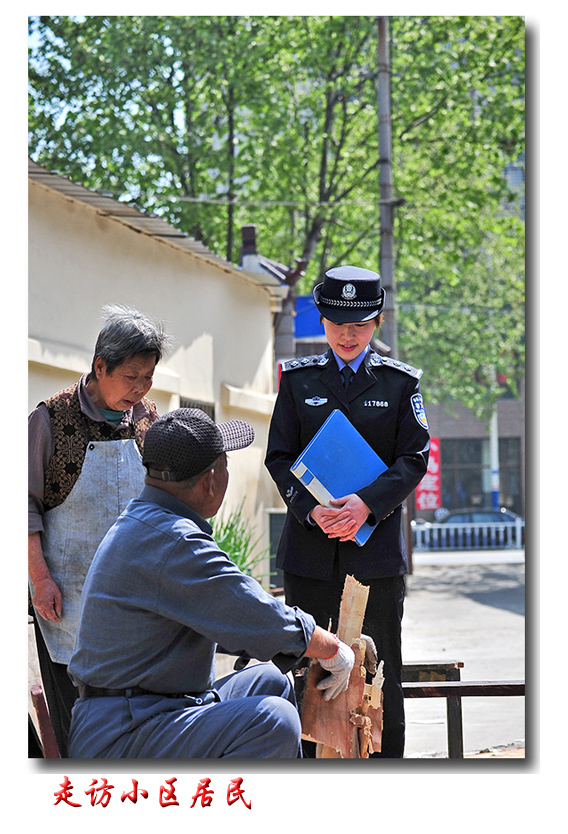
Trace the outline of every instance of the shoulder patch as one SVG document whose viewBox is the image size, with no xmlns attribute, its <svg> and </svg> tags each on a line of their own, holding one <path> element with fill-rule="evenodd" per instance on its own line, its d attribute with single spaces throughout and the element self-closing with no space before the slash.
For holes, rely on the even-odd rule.
<svg viewBox="0 0 568 834">
<path fill-rule="evenodd" d="M 303 357 L 286 361 L 282 365 L 282 371 L 285 372 L 302 368 L 327 365 L 329 361 L 329 357 L 324 354 L 320 355 L 315 355 Z"/>
<path fill-rule="evenodd" d="M 409 374 L 417 379 L 421 378 L 423 374 L 422 369 L 418 369 L 402 361 L 382 356 L 381 359 L 381 364 Z"/>
<path fill-rule="evenodd" d="M 414 394 L 411 398 L 411 404 L 416 419 L 420 426 L 426 430 L 430 429 L 429 428 L 425 410 L 423 400 L 421 394 Z"/>
</svg>

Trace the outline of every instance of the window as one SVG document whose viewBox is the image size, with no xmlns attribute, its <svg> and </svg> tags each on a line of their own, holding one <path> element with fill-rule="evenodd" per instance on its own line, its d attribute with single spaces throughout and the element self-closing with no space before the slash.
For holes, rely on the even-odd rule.
<svg viewBox="0 0 568 834">
<path fill-rule="evenodd" d="M 441 440 L 442 506 L 450 510 L 468 507 L 490 508 L 492 502 L 490 453 L 489 438 L 473 439 Z M 520 452 L 520 438 L 501 438 L 499 442 L 500 476 L 500 506 L 504 506 L 519 514 L 523 514 L 521 487 Z"/>
</svg>

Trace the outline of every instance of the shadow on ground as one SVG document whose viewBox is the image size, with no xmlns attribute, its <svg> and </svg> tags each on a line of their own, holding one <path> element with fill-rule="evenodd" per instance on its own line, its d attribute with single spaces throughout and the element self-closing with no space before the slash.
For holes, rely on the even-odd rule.
<svg viewBox="0 0 568 834">
<path fill-rule="evenodd" d="M 478 603 L 505 610 L 521 616 L 525 616 L 525 564 L 488 565 L 424 565 L 416 567 L 413 573 L 407 577 L 407 595 L 411 594 L 415 591 L 427 591 L 441 596 L 461 594 Z"/>
</svg>

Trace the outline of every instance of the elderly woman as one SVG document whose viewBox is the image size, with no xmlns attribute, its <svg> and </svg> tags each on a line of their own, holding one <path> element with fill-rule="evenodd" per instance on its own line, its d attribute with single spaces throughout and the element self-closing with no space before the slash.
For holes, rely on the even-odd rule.
<svg viewBox="0 0 568 834">
<path fill-rule="evenodd" d="M 98 544 L 130 499 L 138 495 L 145 481 L 141 456 L 145 432 L 158 416 L 155 404 L 145 397 L 151 387 L 155 367 L 170 345 L 170 339 L 161 326 L 138 311 L 114 305 L 103 308 L 104 325 L 97 338 L 91 370 L 70 387 L 58 392 L 38 405 L 29 418 L 29 539 L 28 566 L 39 658 L 44 686 L 57 739 L 64 756 L 71 710 L 76 694 L 67 673 L 67 664 L 74 645 L 83 583 Z"/>
</svg>

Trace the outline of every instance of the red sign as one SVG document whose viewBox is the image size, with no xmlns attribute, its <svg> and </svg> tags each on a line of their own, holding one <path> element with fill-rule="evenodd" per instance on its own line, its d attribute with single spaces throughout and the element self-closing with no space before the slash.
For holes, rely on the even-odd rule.
<svg viewBox="0 0 568 834">
<path fill-rule="evenodd" d="M 441 479 L 440 456 L 440 443 L 439 438 L 431 438 L 430 443 L 430 452 L 427 472 L 418 486 L 415 491 L 415 504 L 417 511 L 434 510 L 441 507 Z"/>
</svg>

